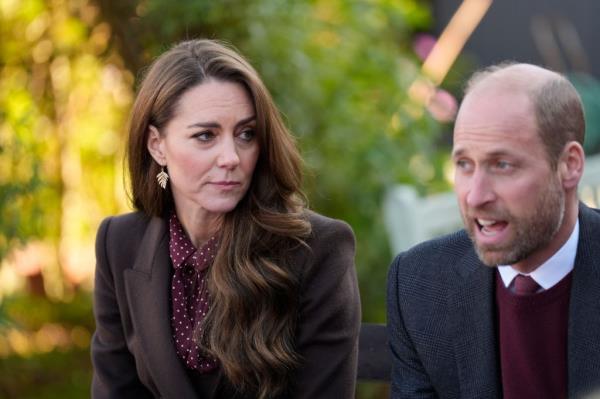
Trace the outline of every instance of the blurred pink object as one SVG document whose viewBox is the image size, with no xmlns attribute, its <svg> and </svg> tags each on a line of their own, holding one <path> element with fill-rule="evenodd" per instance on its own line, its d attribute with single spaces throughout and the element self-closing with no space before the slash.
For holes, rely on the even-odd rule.
<svg viewBox="0 0 600 399">
<path fill-rule="evenodd" d="M 417 34 L 413 42 L 413 48 L 415 52 L 420 59 L 424 61 L 430 53 L 437 41 L 435 37 L 429 34 Z"/>
<path fill-rule="evenodd" d="M 458 107 L 457 101 L 452 94 L 442 89 L 437 89 L 427 106 L 427 108 L 433 118 L 440 122 L 444 122 L 445 123 L 453 121 L 456 115 Z"/>
</svg>

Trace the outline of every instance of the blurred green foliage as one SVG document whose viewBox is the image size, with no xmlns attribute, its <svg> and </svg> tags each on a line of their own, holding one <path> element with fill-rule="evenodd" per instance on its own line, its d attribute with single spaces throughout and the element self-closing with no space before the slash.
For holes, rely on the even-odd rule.
<svg viewBox="0 0 600 399">
<path fill-rule="evenodd" d="M 10 323 L 0 324 L 0 351 L 5 349 L 9 341 L 16 342 L 17 352 L 0 357 L 0 398 L 79 398 L 88 397 L 91 380 L 89 348 L 89 339 L 94 327 L 94 323 L 91 310 L 92 306 L 90 295 L 82 292 L 66 301 L 49 301 L 44 298 L 21 294 L 7 299 L 0 304 L 0 312 L 8 317 Z"/>
<path fill-rule="evenodd" d="M 51 296 L 66 299 L 82 282 L 72 267 L 93 267 L 93 236 L 102 217 L 127 210 L 122 179 L 122 161 L 127 113 L 144 66 L 173 43 L 190 38 L 205 37 L 223 39 L 235 45 L 261 74 L 299 142 L 306 161 L 306 190 L 312 209 L 349 222 L 357 236 L 357 265 L 365 321 L 385 322 L 385 278 L 391 257 L 381 213 L 382 195 L 387 186 L 401 182 L 415 185 L 422 193 L 447 189 L 444 170 L 447 150 L 440 143 L 441 126 L 407 98 L 407 89 L 419 73 L 419 64 L 411 49 L 411 33 L 427 29 L 431 21 L 427 3 L 416 0 L 334 0 L 270 1 L 134 0 L 0 0 L 0 233 L 0 261 L 13 247 L 34 239 L 52 243 L 58 256 L 44 271 L 45 285 Z M 1 359 L 0 395 L 24 397 L 79 397 L 89 380 L 89 361 L 81 356 L 87 349 L 76 347 L 22 357 L 15 353 Z M 25 296 L 13 303 L 6 297 L 0 310 L 0 319 L 24 331 L 41 329 L 40 320 L 70 328 L 91 329 L 88 319 L 91 305 L 84 301 L 87 316 L 71 301 L 64 309 L 55 302 L 29 304 Z M 28 390 L 34 385 L 43 385 L 56 381 L 56 394 Z M 363 386 L 363 397 L 381 397 L 382 386 Z M 65 388 L 69 379 L 77 380 L 72 392 Z M 77 255 L 87 253 L 91 259 Z"/>
<path fill-rule="evenodd" d="M 88 398 L 90 395 L 91 375 L 89 355 L 89 348 L 65 351 L 59 350 L 49 353 L 38 354 L 30 357 L 14 356 L 0 360 L 0 372 L 2 376 L 0 380 L 0 397 L 7 398 L 32 399 L 73 399 Z"/>
</svg>

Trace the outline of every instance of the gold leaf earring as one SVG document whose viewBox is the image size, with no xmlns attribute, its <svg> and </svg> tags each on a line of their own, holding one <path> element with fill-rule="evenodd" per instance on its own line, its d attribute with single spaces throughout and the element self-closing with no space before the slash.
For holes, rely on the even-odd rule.
<svg viewBox="0 0 600 399">
<path fill-rule="evenodd" d="M 161 170 L 156 176 L 156 178 L 160 187 L 163 189 L 166 189 L 167 181 L 168 183 L 169 178 L 168 174 L 165 172 L 164 167 L 165 166 L 161 166 Z"/>
</svg>

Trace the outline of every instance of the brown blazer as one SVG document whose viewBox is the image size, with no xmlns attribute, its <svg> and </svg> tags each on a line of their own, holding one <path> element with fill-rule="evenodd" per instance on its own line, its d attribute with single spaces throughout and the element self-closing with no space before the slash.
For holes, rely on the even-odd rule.
<svg viewBox="0 0 600 399">
<path fill-rule="evenodd" d="M 232 387 L 220 372 L 193 381 L 177 356 L 171 334 L 169 301 L 172 270 L 168 249 L 168 228 L 164 219 L 150 218 L 138 212 L 105 219 L 99 229 L 96 241 L 97 262 L 94 295 L 94 310 L 96 321 L 96 330 L 92 338 L 91 351 L 94 370 L 92 388 L 92 398 L 220 398 L 232 398 Z M 358 336 L 360 324 L 360 303 L 354 261 L 354 236 L 348 224 L 310 212 L 309 219 L 312 225 L 312 234 L 307 241 L 309 248 L 295 249 L 296 268 L 301 274 L 301 298 L 297 334 L 297 350 L 304 360 L 297 374 L 290 398 L 331 398 L 340 399 L 353 398 L 356 374 Z"/>
</svg>

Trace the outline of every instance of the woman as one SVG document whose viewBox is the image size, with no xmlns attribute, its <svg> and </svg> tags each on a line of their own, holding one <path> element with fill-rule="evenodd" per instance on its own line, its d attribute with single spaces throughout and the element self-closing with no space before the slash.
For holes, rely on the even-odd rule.
<svg viewBox="0 0 600 399">
<path fill-rule="evenodd" d="M 347 225 L 306 210 L 301 193 L 301 161 L 294 142 L 256 71 L 236 52 L 213 40 L 192 40 L 177 45 L 154 61 L 142 84 L 132 110 L 128 149 L 128 161 L 133 203 L 138 212 L 105 219 L 98 230 L 96 246 L 95 314 L 97 326 L 92 342 L 93 377 L 92 392 L 95 398 L 133 398 L 154 397 L 177 398 L 351 398 L 354 394 L 360 310 L 354 263 L 354 236 Z"/>
</svg>

